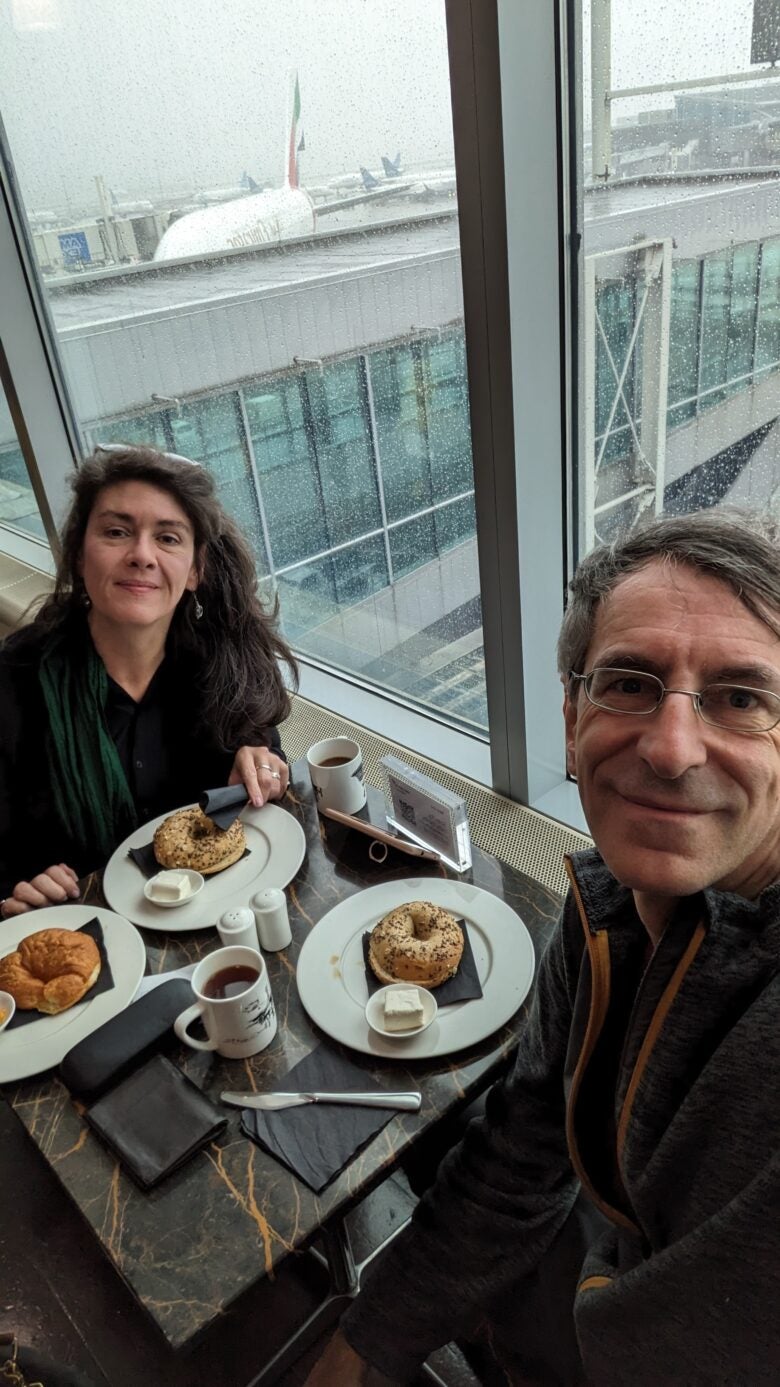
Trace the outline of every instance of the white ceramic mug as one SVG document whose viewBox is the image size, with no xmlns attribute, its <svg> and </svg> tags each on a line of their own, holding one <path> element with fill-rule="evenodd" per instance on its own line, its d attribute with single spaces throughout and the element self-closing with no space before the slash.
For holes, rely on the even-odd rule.
<svg viewBox="0 0 780 1387">
<path fill-rule="evenodd" d="M 361 749 L 356 742 L 346 737 L 336 737 L 321 741 L 312 746 L 307 754 L 310 775 L 317 802 L 318 810 L 333 809 L 345 814 L 354 814 L 366 804 L 366 790 L 363 781 L 363 766 Z"/>
<path fill-rule="evenodd" d="M 178 1016 L 174 1024 L 174 1030 L 179 1039 L 195 1049 L 216 1051 L 226 1058 L 244 1058 L 260 1052 L 270 1044 L 277 1032 L 277 1019 L 265 962 L 259 951 L 243 946 L 234 945 L 216 950 L 201 960 L 193 974 L 191 982 L 197 1001 Z M 233 995 L 218 997 L 209 994 L 209 984 L 216 976 L 234 968 L 249 969 L 257 976 L 245 979 L 245 989 Z M 200 1017 L 208 1034 L 206 1041 L 196 1039 L 189 1034 L 187 1027 Z"/>
</svg>

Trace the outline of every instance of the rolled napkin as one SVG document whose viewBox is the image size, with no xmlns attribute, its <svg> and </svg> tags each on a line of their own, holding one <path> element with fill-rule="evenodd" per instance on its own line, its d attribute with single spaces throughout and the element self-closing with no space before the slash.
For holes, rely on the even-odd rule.
<svg viewBox="0 0 780 1387">
<path fill-rule="evenodd" d="M 249 802 L 246 790 L 243 785 L 223 787 L 204 791 L 198 799 L 199 808 L 222 830 L 227 830 L 232 824 Z"/>
</svg>

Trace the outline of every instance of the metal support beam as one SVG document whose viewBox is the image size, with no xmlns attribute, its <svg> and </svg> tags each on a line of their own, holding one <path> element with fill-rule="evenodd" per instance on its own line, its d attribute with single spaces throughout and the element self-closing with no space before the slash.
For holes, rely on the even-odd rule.
<svg viewBox="0 0 780 1387">
<path fill-rule="evenodd" d="M 655 514 L 662 514 L 664 499 L 669 354 L 670 350 L 670 313 L 672 266 L 672 240 L 666 239 L 658 246 L 644 251 L 644 274 L 648 295 L 644 316 L 642 347 L 642 409 L 640 429 L 641 448 L 645 458 L 655 471 Z"/>
<path fill-rule="evenodd" d="M 611 0 L 591 0 L 591 101 L 592 123 L 592 181 L 608 180 L 611 169 L 611 110 L 610 106 L 611 62 Z"/>
</svg>

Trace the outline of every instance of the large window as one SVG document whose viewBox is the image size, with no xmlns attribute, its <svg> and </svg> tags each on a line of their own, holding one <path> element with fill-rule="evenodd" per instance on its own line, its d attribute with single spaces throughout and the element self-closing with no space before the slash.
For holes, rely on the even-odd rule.
<svg viewBox="0 0 780 1387">
<path fill-rule="evenodd" d="M 468 610 L 482 690 L 478 717 L 463 720 L 484 739 L 486 716 L 458 229 L 444 0 L 415 9 L 411 44 L 409 6 L 390 0 L 325 7 L 303 0 L 282 6 L 263 0 L 241 22 L 201 0 L 174 0 L 157 22 L 133 8 L 101 18 L 85 0 L 40 11 L 18 4 L 0 23 L 0 86 L 9 147 L 24 205 L 31 257 L 50 312 L 82 442 L 149 442 L 192 458 L 212 471 L 222 501 L 251 538 L 259 575 L 279 591 L 282 623 L 301 655 L 459 722 L 458 713 L 439 697 L 451 626 L 460 627 Z M 412 682 L 405 671 L 415 637 L 435 673 Z M 89 139 L 53 138 L 76 123 Z M 139 105 L 134 74 L 142 74 L 145 100 Z M 169 39 L 173 32 L 190 35 L 185 46 Z"/>
<path fill-rule="evenodd" d="M 699 508 L 730 500 L 772 505 L 780 476 L 778 302 L 777 197 L 763 170 L 778 160 L 770 123 L 780 91 L 775 75 L 757 70 L 755 82 L 713 83 L 709 73 L 740 78 L 751 60 L 750 8 L 692 6 L 680 0 L 662 0 L 641 44 L 634 33 L 635 7 L 627 0 L 593 0 L 582 5 L 583 181 L 577 192 L 584 231 L 584 311 L 578 332 L 586 383 L 584 445 L 578 464 L 580 522 L 572 553 L 631 529 L 648 513 Z"/>
<path fill-rule="evenodd" d="M 304 692 L 549 812 L 569 814 L 554 649 L 568 570 L 589 546 L 629 531 L 646 516 L 733 501 L 776 507 L 780 477 L 780 182 L 765 171 L 777 164 L 776 111 L 780 81 L 768 66 L 751 67 L 751 7 L 662 0 L 639 29 L 632 0 L 523 5 L 505 0 L 466 5 L 261 0 L 240 20 L 203 0 L 175 0 L 156 21 L 128 6 L 105 18 L 84 0 L 36 8 L 20 2 L 0 15 L 0 85 L 5 133 L 0 252 L 15 278 L 0 302 L 0 326 L 47 501 L 61 514 L 66 458 L 97 441 L 148 441 L 195 458 L 213 472 L 222 500 L 249 533 L 263 589 L 279 592 L 282 623 L 303 658 Z M 0 510 L 0 543 L 36 542 L 43 531 L 8 423 L 0 431 L 0 493 L 18 513 Z M 281 187 L 280 133 L 295 150 L 290 188 Z M 296 55 L 300 117 L 295 123 L 288 63 Z M 144 102 L 139 105 L 131 73 L 143 73 Z"/>
</svg>

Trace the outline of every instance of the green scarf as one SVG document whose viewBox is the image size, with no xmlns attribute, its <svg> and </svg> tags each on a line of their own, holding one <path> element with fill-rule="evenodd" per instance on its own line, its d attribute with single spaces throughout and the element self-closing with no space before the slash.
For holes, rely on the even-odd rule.
<svg viewBox="0 0 780 1387">
<path fill-rule="evenodd" d="M 55 632 L 43 646 L 39 669 L 39 679 L 49 717 L 48 744 L 51 785 L 57 813 L 67 833 L 87 851 L 94 851 L 95 861 L 106 862 L 117 845 L 137 824 L 136 810 L 119 756 L 106 724 L 107 673 L 88 636 L 81 647 L 71 630 Z"/>
</svg>

